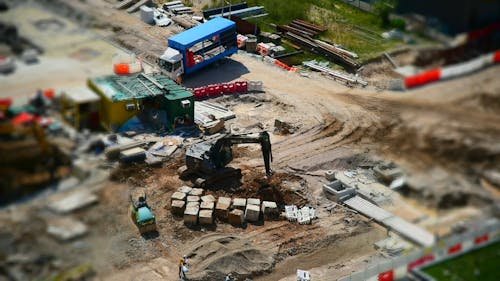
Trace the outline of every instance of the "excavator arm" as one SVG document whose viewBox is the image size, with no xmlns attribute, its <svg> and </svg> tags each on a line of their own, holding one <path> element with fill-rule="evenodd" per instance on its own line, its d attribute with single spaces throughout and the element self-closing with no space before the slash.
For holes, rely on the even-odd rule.
<svg viewBox="0 0 500 281">
<path fill-rule="evenodd" d="M 251 134 L 247 135 L 228 135 L 222 138 L 221 141 L 225 145 L 231 146 L 235 144 L 252 143 L 260 143 L 265 166 L 266 174 L 268 177 L 272 175 L 272 171 L 270 165 L 273 160 L 272 155 L 272 151 L 271 146 L 270 137 L 268 133 L 264 131 L 258 134 L 258 136 L 252 135 Z"/>
</svg>

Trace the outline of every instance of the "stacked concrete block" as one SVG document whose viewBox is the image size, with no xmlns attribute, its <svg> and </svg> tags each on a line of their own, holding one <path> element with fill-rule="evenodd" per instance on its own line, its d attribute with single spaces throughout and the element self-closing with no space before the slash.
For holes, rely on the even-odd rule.
<svg viewBox="0 0 500 281">
<path fill-rule="evenodd" d="M 188 194 L 188 195 L 195 196 L 199 196 L 199 197 L 203 195 L 204 190 L 200 188 L 192 188 L 192 189 Z"/>
<path fill-rule="evenodd" d="M 271 201 L 263 201 L 262 204 L 261 210 L 263 214 L 265 220 L 275 219 L 278 218 L 279 214 L 279 210 L 276 203 Z"/>
<path fill-rule="evenodd" d="M 232 209 L 238 209 L 242 211 L 245 211 L 246 205 L 246 199 L 244 198 L 234 198 L 233 200 Z"/>
<path fill-rule="evenodd" d="M 194 196 L 191 195 L 187 196 L 187 200 L 188 204 L 190 202 L 198 202 L 200 201 L 200 197 L 198 196 Z"/>
<path fill-rule="evenodd" d="M 204 202 L 202 201 L 200 205 L 200 209 L 205 210 L 213 210 L 214 208 L 214 204 L 215 206 L 214 202 Z"/>
<path fill-rule="evenodd" d="M 195 207 L 186 207 L 183 218 L 184 219 L 184 223 L 188 225 L 193 225 L 197 224 L 198 220 L 198 218 L 199 208 Z"/>
<path fill-rule="evenodd" d="M 182 216 L 184 212 L 186 205 L 185 201 L 177 200 L 173 200 L 171 204 L 171 210 L 172 214 L 180 216 Z"/>
<path fill-rule="evenodd" d="M 202 202 L 215 202 L 217 201 L 213 195 L 206 195 L 201 197 Z"/>
<path fill-rule="evenodd" d="M 244 213 L 242 210 L 238 209 L 234 209 L 229 213 L 228 218 L 229 223 L 233 225 L 240 225 L 244 223 Z"/>
<path fill-rule="evenodd" d="M 171 197 L 171 202 L 172 202 L 176 200 L 181 201 L 185 201 L 186 199 L 186 194 L 182 192 L 174 192 Z"/>
<path fill-rule="evenodd" d="M 200 203 L 198 202 L 189 202 L 186 204 L 186 208 L 197 208 L 199 209 L 200 207 Z"/>
<path fill-rule="evenodd" d="M 256 205 L 260 207 L 261 202 L 260 199 L 256 198 L 248 198 L 246 204 L 247 202 L 247 206 L 249 204 L 253 205 Z"/>
<path fill-rule="evenodd" d="M 247 204 L 246 206 L 245 217 L 246 220 L 251 222 L 255 222 L 259 220 L 260 212 L 260 206 L 251 204 Z"/>
<path fill-rule="evenodd" d="M 213 210 L 204 210 L 202 209 L 199 213 L 199 223 L 203 225 L 208 225 L 213 224 Z M 212 204 L 214 203 L 212 202 L 211 202 Z"/>
<path fill-rule="evenodd" d="M 218 219 L 222 221 L 226 221 L 228 218 L 229 213 L 231 204 L 231 198 L 225 197 L 219 197 L 217 203 L 215 207 L 215 215 Z"/>
<path fill-rule="evenodd" d="M 177 191 L 180 192 L 187 194 L 189 194 L 192 190 L 194 188 L 187 186 L 182 186 L 178 188 Z"/>
</svg>

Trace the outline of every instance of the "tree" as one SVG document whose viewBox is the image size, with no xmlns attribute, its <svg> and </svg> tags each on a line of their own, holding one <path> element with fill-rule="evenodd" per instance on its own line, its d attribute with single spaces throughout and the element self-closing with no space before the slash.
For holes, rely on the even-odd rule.
<svg viewBox="0 0 500 281">
<path fill-rule="evenodd" d="M 381 25 L 386 28 L 390 23 L 389 16 L 391 12 L 393 12 L 397 5 L 398 0 L 379 0 L 375 2 L 374 7 L 375 12 L 379 17 L 381 21 Z"/>
</svg>

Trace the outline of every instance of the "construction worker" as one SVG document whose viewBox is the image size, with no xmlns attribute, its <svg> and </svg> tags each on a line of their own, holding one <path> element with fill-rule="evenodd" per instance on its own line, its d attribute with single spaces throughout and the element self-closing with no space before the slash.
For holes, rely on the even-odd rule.
<svg viewBox="0 0 500 281">
<path fill-rule="evenodd" d="M 232 273 L 228 273 L 226 276 L 225 281 L 234 281 L 234 279 L 232 275 Z"/>
<path fill-rule="evenodd" d="M 179 276 L 180 280 L 183 280 L 184 276 L 183 267 L 184 263 L 184 259 L 182 257 L 179 262 Z"/>
</svg>

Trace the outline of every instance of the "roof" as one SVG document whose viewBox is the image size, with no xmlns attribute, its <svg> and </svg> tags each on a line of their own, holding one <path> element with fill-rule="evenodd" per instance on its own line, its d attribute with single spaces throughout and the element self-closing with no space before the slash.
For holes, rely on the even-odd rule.
<svg viewBox="0 0 500 281">
<path fill-rule="evenodd" d="M 100 99 L 98 95 L 90 89 L 86 87 L 81 87 L 77 88 L 74 88 L 65 90 L 63 94 L 66 97 L 71 101 L 78 104 L 83 103 L 97 101 L 101 100 Z"/>
<path fill-rule="evenodd" d="M 104 76 L 90 79 L 90 81 L 100 92 L 113 101 L 122 101 L 134 99 L 140 99 L 162 95 L 168 100 L 175 100 L 188 98 L 193 96 L 192 93 L 182 86 L 179 85 L 171 79 L 166 76 L 159 74 L 146 75 L 142 73 L 137 75 L 124 76 L 114 75 Z"/>
<path fill-rule="evenodd" d="M 138 210 L 138 217 L 137 221 L 140 222 L 147 221 L 145 220 L 153 219 L 154 217 L 153 213 L 151 211 L 148 207 L 140 207 Z"/>
<path fill-rule="evenodd" d="M 188 47 L 196 43 L 211 37 L 218 34 L 231 28 L 235 28 L 235 24 L 233 21 L 223 18 L 219 17 L 208 21 L 203 24 L 197 26 L 187 30 L 183 32 L 173 36 L 168 39 L 168 45 L 173 48 L 180 49 Z"/>
</svg>

